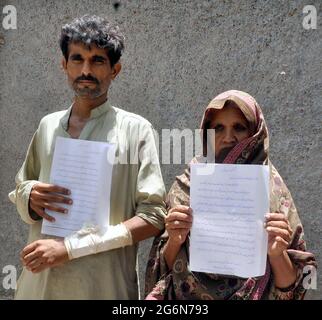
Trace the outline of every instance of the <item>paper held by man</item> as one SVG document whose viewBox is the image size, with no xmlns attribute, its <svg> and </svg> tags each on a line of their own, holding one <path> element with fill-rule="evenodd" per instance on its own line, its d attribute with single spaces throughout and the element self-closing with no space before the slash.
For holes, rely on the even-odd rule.
<svg viewBox="0 0 322 320">
<path fill-rule="evenodd" d="M 263 226 L 264 224 L 265 214 L 269 212 L 269 167 L 264 165 L 204 164 L 192 164 L 191 169 L 191 206 L 193 210 L 193 223 L 191 231 L 190 250 L 190 266 L 192 271 L 196 271 L 217 274 L 232 275 L 246 278 L 264 275 L 266 266 L 267 250 L 267 234 Z"/>
<path fill-rule="evenodd" d="M 87 226 L 96 226 L 101 228 L 105 228 L 109 226 L 110 204 L 110 197 L 112 173 L 115 154 L 115 146 L 108 143 L 57 137 L 56 142 L 50 178 L 50 183 L 67 188 L 71 191 L 72 205 L 59 204 L 69 210 L 67 214 L 63 214 L 52 211 L 46 210 L 46 212 L 55 218 L 55 222 L 43 221 L 41 233 L 61 237 L 65 237 Z"/>
</svg>

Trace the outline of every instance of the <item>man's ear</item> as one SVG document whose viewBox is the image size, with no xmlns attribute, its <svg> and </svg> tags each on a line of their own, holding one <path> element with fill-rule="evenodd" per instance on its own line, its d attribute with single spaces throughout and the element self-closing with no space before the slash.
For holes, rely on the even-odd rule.
<svg viewBox="0 0 322 320">
<path fill-rule="evenodd" d="M 64 56 L 61 61 L 61 66 L 65 73 L 67 70 L 67 62 Z"/>
<path fill-rule="evenodd" d="M 119 73 L 121 71 L 122 67 L 120 62 L 116 63 L 112 68 L 112 79 L 114 80 Z"/>
</svg>

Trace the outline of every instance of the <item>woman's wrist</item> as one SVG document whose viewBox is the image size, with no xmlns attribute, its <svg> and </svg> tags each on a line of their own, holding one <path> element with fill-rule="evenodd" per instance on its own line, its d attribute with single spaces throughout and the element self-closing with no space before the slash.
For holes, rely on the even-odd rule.
<svg viewBox="0 0 322 320">
<path fill-rule="evenodd" d="M 165 260 L 169 269 L 172 269 L 174 262 L 181 248 L 182 244 L 174 241 L 173 240 L 172 242 L 170 237 L 165 244 L 164 246 L 163 253 Z"/>
<path fill-rule="evenodd" d="M 180 248 L 185 241 L 182 241 L 182 239 L 178 240 L 180 239 L 176 238 L 169 237 L 167 241 L 168 246 L 170 246 L 172 248 Z"/>
<path fill-rule="evenodd" d="M 297 276 L 297 270 L 290 259 L 286 250 L 285 250 L 279 255 L 269 255 L 269 261 L 272 268 L 275 280 L 275 286 L 280 289 L 284 290 L 292 286 L 296 282 Z"/>
<path fill-rule="evenodd" d="M 285 250 L 280 253 L 278 254 L 272 254 L 268 253 L 269 260 L 272 261 L 279 261 L 285 259 L 285 252 L 287 255 L 287 251 Z"/>
</svg>

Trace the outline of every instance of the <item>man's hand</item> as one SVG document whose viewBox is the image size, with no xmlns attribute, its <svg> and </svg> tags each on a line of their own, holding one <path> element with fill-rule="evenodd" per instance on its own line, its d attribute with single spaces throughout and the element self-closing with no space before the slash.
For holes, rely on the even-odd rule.
<svg viewBox="0 0 322 320">
<path fill-rule="evenodd" d="M 20 256 L 23 265 L 30 271 L 34 273 L 38 273 L 49 267 L 56 267 L 63 264 L 69 260 L 67 250 L 64 244 L 64 239 L 44 239 L 35 241 L 25 247 L 22 251 Z"/>
<path fill-rule="evenodd" d="M 165 226 L 169 236 L 169 242 L 180 245 L 184 243 L 188 234 L 190 231 L 192 224 L 192 209 L 187 206 L 179 205 L 169 210 L 169 212 L 165 219 Z"/>
<path fill-rule="evenodd" d="M 266 220 L 265 227 L 268 233 L 268 257 L 277 257 L 282 256 L 285 250 L 287 249 L 292 236 L 292 230 L 287 219 L 284 214 L 276 213 L 268 213 L 266 216 Z"/>
<path fill-rule="evenodd" d="M 55 205 L 58 203 L 62 203 L 70 205 L 72 204 L 72 200 L 64 195 L 70 195 L 70 191 L 65 188 L 50 184 L 42 183 L 38 183 L 33 186 L 30 196 L 29 203 L 30 207 L 36 214 L 45 219 L 52 222 L 56 220 L 53 217 L 45 213 L 45 209 L 61 213 L 68 213 L 68 209 Z"/>
</svg>

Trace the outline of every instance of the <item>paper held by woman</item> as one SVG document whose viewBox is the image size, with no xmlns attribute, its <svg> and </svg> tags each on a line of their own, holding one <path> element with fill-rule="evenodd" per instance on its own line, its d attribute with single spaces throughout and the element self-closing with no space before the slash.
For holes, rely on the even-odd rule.
<svg viewBox="0 0 322 320">
<path fill-rule="evenodd" d="M 191 165 L 191 206 L 193 210 L 193 225 L 191 230 L 190 247 L 190 267 L 192 271 L 238 276 L 244 278 L 260 276 L 265 273 L 267 250 L 267 233 L 264 228 L 265 214 L 269 212 L 269 168 L 265 165 L 255 165 L 217 164 L 211 163 L 203 164 L 199 163 Z"/>
</svg>

